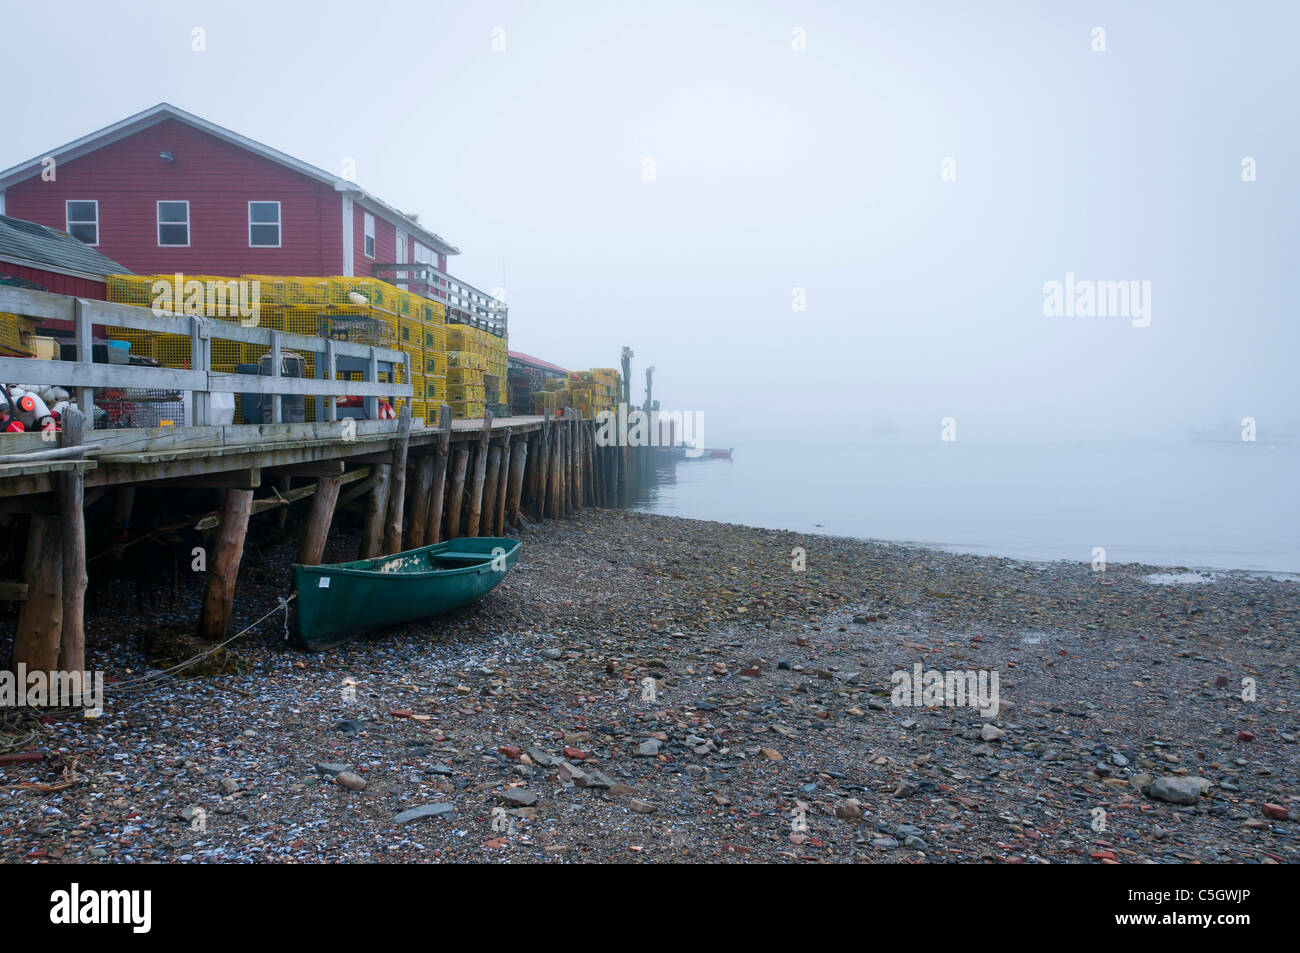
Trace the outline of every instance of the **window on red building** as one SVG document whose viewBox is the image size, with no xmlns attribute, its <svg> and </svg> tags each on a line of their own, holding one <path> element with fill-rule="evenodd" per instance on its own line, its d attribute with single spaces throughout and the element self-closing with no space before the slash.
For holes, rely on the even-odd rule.
<svg viewBox="0 0 1300 953">
<path fill-rule="evenodd" d="M 99 244 L 98 204 L 96 200 L 67 200 L 65 204 L 66 231 L 74 237 L 88 245 L 94 246 Z"/>
<path fill-rule="evenodd" d="M 188 247 L 190 242 L 189 201 L 157 201 L 158 246 L 163 247 L 170 246 Z"/>
<path fill-rule="evenodd" d="M 281 203 L 277 201 L 249 201 L 249 247 L 281 247 Z"/>
</svg>

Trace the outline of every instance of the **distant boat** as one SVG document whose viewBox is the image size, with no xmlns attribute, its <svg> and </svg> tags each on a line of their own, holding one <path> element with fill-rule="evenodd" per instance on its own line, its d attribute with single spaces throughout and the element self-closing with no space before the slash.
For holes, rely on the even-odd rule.
<svg viewBox="0 0 1300 953">
<path fill-rule="evenodd" d="M 521 543 L 513 539 L 484 537 L 456 539 L 409 551 L 359 561 L 315 566 L 295 565 L 298 638 L 313 651 L 334 647 L 369 629 L 417 620 L 463 607 L 483 597 L 501 581 L 517 561 Z"/>
<path fill-rule="evenodd" d="M 688 456 L 687 447 L 679 446 L 663 446 L 656 448 L 661 455 L 676 459 L 731 459 L 735 448 L 705 448 Z"/>
</svg>

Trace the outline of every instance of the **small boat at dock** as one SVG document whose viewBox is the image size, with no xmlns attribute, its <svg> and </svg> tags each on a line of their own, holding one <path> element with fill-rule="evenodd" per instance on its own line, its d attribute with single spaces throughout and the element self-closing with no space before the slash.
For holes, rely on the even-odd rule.
<svg viewBox="0 0 1300 953">
<path fill-rule="evenodd" d="M 481 537 L 453 539 L 417 549 L 358 561 L 314 566 L 296 565 L 294 569 L 297 598 L 297 635 L 307 648 L 316 651 L 334 647 L 367 630 L 417 620 L 454 610 L 479 600 L 502 580 L 517 561 L 521 543 L 509 538 Z"/>
</svg>

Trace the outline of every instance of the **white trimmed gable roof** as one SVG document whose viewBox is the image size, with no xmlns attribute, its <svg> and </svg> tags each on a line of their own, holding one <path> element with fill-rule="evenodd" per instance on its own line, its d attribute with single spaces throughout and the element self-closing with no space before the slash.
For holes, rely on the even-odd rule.
<svg viewBox="0 0 1300 953">
<path fill-rule="evenodd" d="M 338 192 L 349 194 L 401 226 L 406 231 L 432 245 L 434 249 L 446 255 L 459 255 L 460 250 L 410 218 L 359 187 L 354 183 L 166 103 L 160 103 L 155 106 L 0 172 L 0 190 L 41 173 L 43 160 L 48 156 L 64 162 L 81 157 L 168 119 L 174 119 L 304 175 L 330 185 Z"/>
</svg>

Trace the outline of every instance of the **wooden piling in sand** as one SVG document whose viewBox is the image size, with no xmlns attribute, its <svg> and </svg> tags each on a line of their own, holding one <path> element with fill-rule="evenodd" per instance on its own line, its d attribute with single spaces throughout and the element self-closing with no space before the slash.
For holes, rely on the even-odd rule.
<svg viewBox="0 0 1300 953">
<path fill-rule="evenodd" d="M 489 444 L 483 492 L 480 533 L 477 535 L 488 536 L 494 535 L 496 501 L 502 450 L 499 442 L 494 440 Z"/>
<path fill-rule="evenodd" d="M 206 640 L 217 641 L 224 637 L 228 629 L 232 612 L 238 571 L 244 547 L 248 522 L 252 507 L 254 490 L 234 487 L 226 490 L 220 511 L 220 519 L 214 551 L 208 561 L 207 583 L 199 621 L 198 636 Z"/>
<path fill-rule="evenodd" d="M 495 503 L 493 510 L 494 518 L 489 528 L 489 534 L 496 536 L 502 536 L 504 532 L 509 476 L 510 460 L 512 452 L 512 429 L 506 427 L 501 445 L 497 482 L 497 491 Z"/>
<path fill-rule="evenodd" d="M 322 561 L 330 527 L 342 484 L 342 478 L 337 476 L 320 477 L 303 530 L 299 551 L 298 562 L 304 565 L 319 565 Z"/>
<path fill-rule="evenodd" d="M 22 581 L 26 584 L 26 600 L 20 603 L 12 650 L 12 665 L 15 671 L 21 662 L 29 672 L 41 671 L 54 672 L 59 666 L 63 601 L 63 566 L 59 520 L 51 515 L 33 514 L 30 518 Z"/>
<path fill-rule="evenodd" d="M 539 433 L 538 451 L 535 456 L 535 465 L 537 472 L 537 479 L 536 490 L 533 497 L 535 519 L 540 520 L 545 518 L 547 506 L 547 498 L 549 490 L 549 476 L 551 447 L 550 424 L 547 420 L 543 425 Z"/>
<path fill-rule="evenodd" d="M 518 526 L 521 501 L 528 461 L 531 434 L 515 440 L 511 453 L 508 485 L 504 515 L 504 523 L 512 526 Z"/>
<path fill-rule="evenodd" d="M 446 539 L 455 539 L 461 537 L 461 512 L 469 453 L 469 449 L 463 444 L 456 446 L 449 482 L 446 518 Z"/>
<path fill-rule="evenodd" d="M 491 436 L 491 426 L 493 418 L 491 411 L 485 411 L 483 427 L 478 439 L 471 484 L 469 493 L 467 522 L 465 536 L 476 537 L 479 533 L 483 503 L 483 494 L 487 468 L 489 443 Z"/>
<path fill-rule="evenodd" d="M 409 402 L 400 409 L 398 427 L 398 436 L 394 446 L 388 509 L 383 548 L 385 553 L 395 553 L 403 550 L 404 511 L 407 462 L 410 432 L 412 420 Z"/>
<path fill-rule="evenodd" d="M 373 486 L 369 497 L 360 550 L 359 558 L 368 559 L 380 555 L 383 542 L 385 517 L 387 513 L 392 471 L 392 463 L 376 463 L 373 468 Z"/>
<path fill-rule="evenodd" d="M 84 603 L 87 584 L 84 509 L 84 473 L 78 466 L 59 474 L 62 559 L 61 669 L 69 673 L 75 673 L 76 690 L 80 691 L 80 674 L 85 671 Z M 83 441 L 84 417 L 75 405 L 69 405 L 62 417 L 62 447 L 78 447 Z"/>
<path fill-rule="evenodd" d="M 424 545 L 431 545 L 439 542 L 443 516 L 443 504 L 447 479 L 447 466 L 450 449 L 451 407 L 445 403 L 440 406 L 438 426 L 441 432 L 433 453 L 431 490 L 428 508 Z"/>
<path fill-rule="evenodd" d="M 433 464 L 433 453 L 424 453 L 415 457 L 410 494 L 409 518 L 405 541 L 406 548 L 411 549 L 423 547 L 427 529 L 428 513 L 432 488 Z"/>
</svg>

